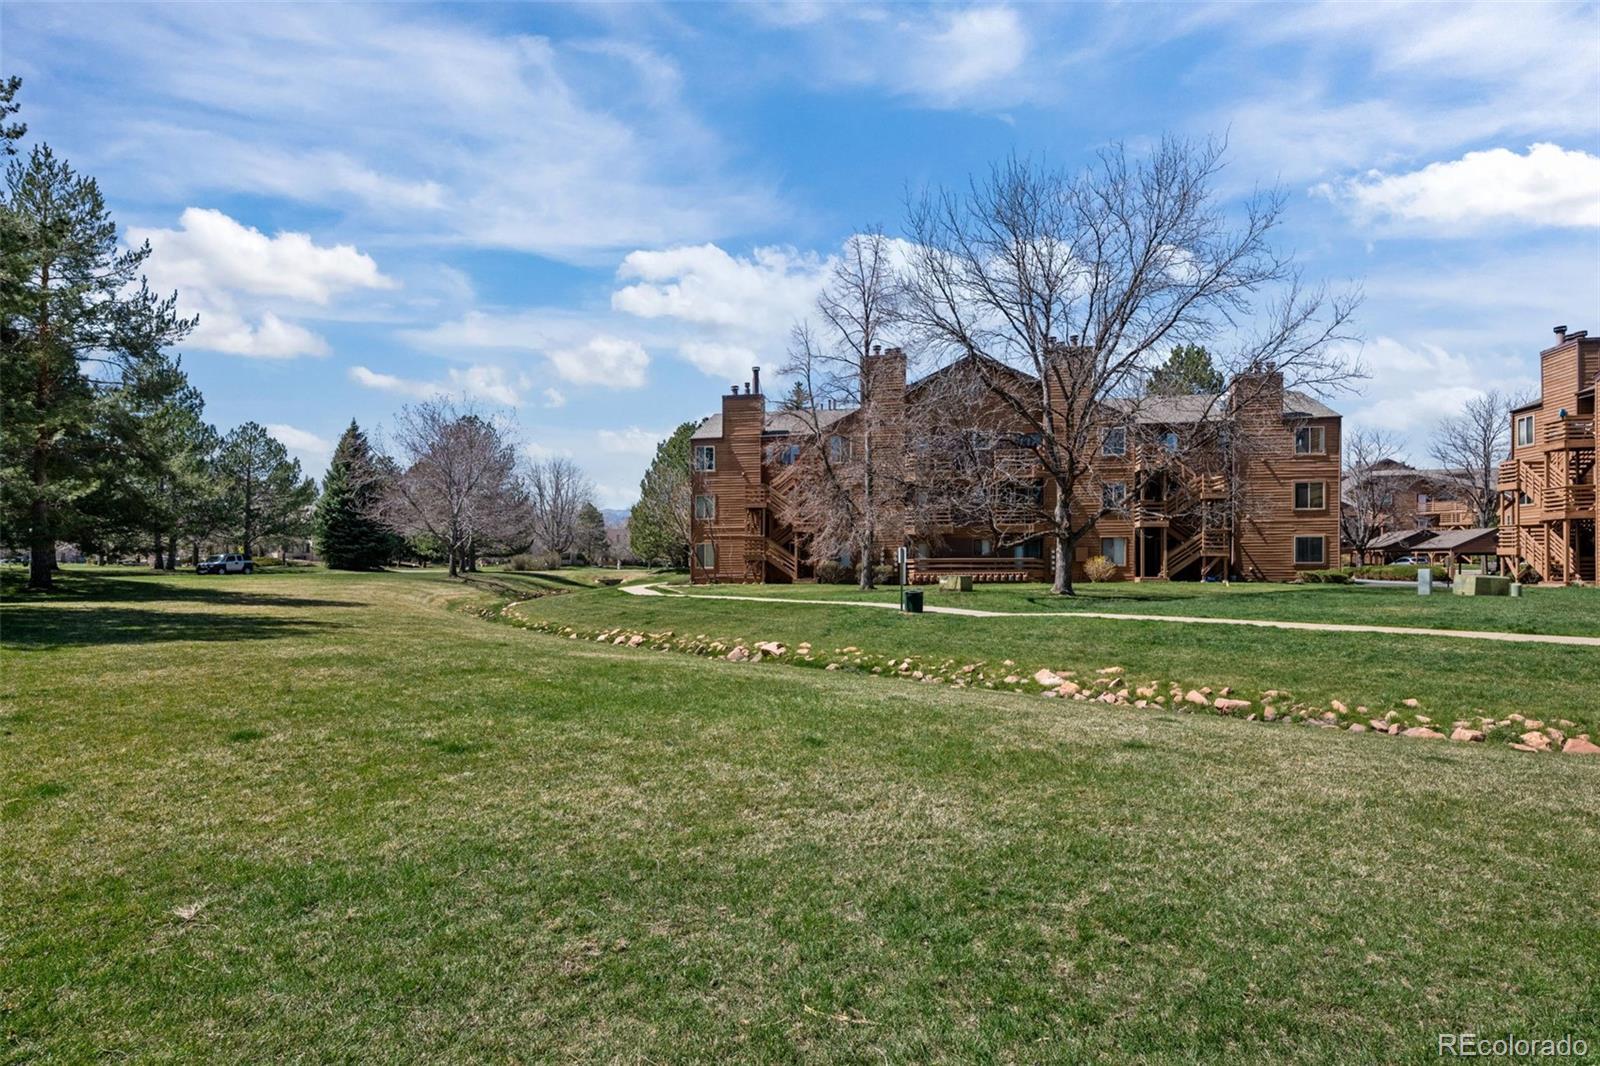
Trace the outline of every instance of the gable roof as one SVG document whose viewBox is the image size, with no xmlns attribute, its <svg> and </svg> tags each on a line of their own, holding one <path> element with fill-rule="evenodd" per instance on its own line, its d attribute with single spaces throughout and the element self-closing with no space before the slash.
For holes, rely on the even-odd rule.
<svg viewBox="0 0 1600 1066">
<path fill-rule="evenodd" d="M 807 432 L 812 428 L 812 418 L 818 428 L 825 428 L 854 412 L 855 408 L 822 409 L 803 413 L 789 410 L 770 411 L 764 415 L 763 434 L 783 434 Z M 724 435 L 721 413 L 708 416 L 690 436 L 693 441 L 721 439 Z"/>
<path fill-rule="evenodd" d="M 1497 537 L 1497 530 L 1491 527 L 1478 527 L 1466 529 L 1446 531 L 1430 540 L 1414 546 L 1418 551 L 1455 551 L 1459 552 L 1480 547 L 1493 547 Z M 1479 545 L 1479 540 L 1485 540 L 1489 544 Z"/>
</svg>

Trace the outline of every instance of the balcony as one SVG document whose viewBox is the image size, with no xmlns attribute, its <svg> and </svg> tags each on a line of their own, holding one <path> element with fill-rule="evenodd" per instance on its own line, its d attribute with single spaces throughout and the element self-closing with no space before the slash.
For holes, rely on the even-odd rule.
<svg viewBox="0 0 1600 1066">
<path fill-rule="evenodd" d="M 934 583 L 940 576 L 971 575 L 976 582 L 1033 582 L 1047 580 L 1051 562 L 1042 558 L 982 556 L 978 557 L 933 557 L 908 559 L 908 580 L 913 584 Z"/>
<path fill-rule="evenodd" d="M 1595 425 L 1593 416 L 1579 417 L 1570 416 L 1557 419 L 1544 427 L 1544 442 L 1546 446 L 1558 449 L 1595 447 Z"/>
<path fill-rule="evenodd" d="M 1578 484 L 1546 487 L 1539 497 L 1543 520 L 1557 519 L 1594 517 L 1596 511 L 1596 486 L 1592 484 Z"/>
<path fill-rule="evenodd" d="M 1518 462 L 1514 459 L 1500 463 L 1498 470 L 1497 487 L 1499 491 L 1506 492 L 1516 491 L 1519 486 Z"/>
</svg>

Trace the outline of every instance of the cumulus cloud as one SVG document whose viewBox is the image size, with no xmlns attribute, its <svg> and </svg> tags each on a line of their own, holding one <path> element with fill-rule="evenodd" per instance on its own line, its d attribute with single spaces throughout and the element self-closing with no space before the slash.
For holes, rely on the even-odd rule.
<svg viewBox="0 0 1600 1066">
<path fill-rule="evenodd" d="M 1413 342 L 1382 335 L 1363 346 L 1361 357 L 1371 376 L 1364 384 L 1362 399 L 1339 405 L 1352 423 L 1392 430 L 1409 439 L 1415 454 L 1425 456 L 1428 444 L 1426 430 L 1443 418 L 1459 413 L 1466 403 L 1493 388 L 1513 394 L 1526 388 L 1527 382 L 1515 373 L 1508 373 L 1504 361 L 1483 352 L 1469 354 L 1426 342 Z"/>
<path fill-rule="evenodd" d="M 325 467 L 334 449 L 334 442 L 309 431 L 288 424 L 278 423 L 268 423 L 264 426 L 270 434 L 284 445 L 293 456 L 301 461 L 303 472 L 313 474 Z"/>
<path fill-rule="evenodd" d="M 525 376 L 512 374 L 499 366 L 476 364 L 470 366 L 449 368 L 446 379 L 433 381 L 405 378 L 372 370 L 364 366 L 353 366 L 349 372 L 350 379 L 367 388 L 415 399 L 426 399 L 450 395 L 461 395 L 507 406 L 518 406 L 522 400 L 522 392 L 531 384 Z"/>
<path fill-rule="evenodd" d="M 395 288 L 396 282 L 382 274 L 372 258 L 348 244 L 320 246 L 306 233 L 282 232 L 269 236 L 216 210 L 191 207 L 182 212 L 177 229 L 129 228 L 129 238 L 136 244 L 148 241 L 152 252 L 144 268 L 157 291 L 177 290 L 183 313 L 199 315 L 200 323 L 189 342 L 196 347 L 249 357 L 279 359 L 328 354 L 327 342 L 310 330 L 280 316 L 285 309 L 325 308 L 334 297 L 351 291 Z"/>
<path fill-rule="evenodd" d="M 603 429 L 598 431 L 597 438 L 600 449 L 608 453 L 647 456 L 654 454 L 657 445 L 670 434 L 647 430 L 634 426 L 620 430 Z"/>
<path fill-rule="evenodd" d="M 1336 185 L 1322 184 L 1316 191 L 1347 206 L 1359 216 L 1413 223 L 1447 234 L 1498 223 L 1560 227 L 1600 227 L 1600 156 L 1541 142 L 1520 155 L 1504 148 L 1470 152 L 1457 160 L 1435 163 L 1408 173 L 1387 174 L 1376 171 Z"/>
<path fill-rule="evenodd" d="M 597 336 L 578 347 L 550 351 L 548 356 L 551 367 L 562 379 L 574 384 L 608 385 L 624 388 L 642 387 L 645 383 L 649 357 L 643 346 L 634 341 L 607 336 Z"/>
<path fill-rule="evenodd" d="M 545 408 L 556 409 L 566 406 L 567 397 L 559 390 L 553 387 L 546 387 L 542 393 Z"/>
</svg>

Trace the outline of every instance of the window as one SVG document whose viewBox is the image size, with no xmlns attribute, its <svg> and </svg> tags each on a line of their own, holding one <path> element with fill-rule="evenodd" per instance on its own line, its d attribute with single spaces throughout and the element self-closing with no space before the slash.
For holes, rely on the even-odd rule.
<svg viewBox="0 0 1600 1066">
<path fill-rule="evenodd" d="M 1325 428 L 1318 426 L 1299 427 L 1295 431 L 1295 453 L 1303 455 L 1308 454 L 1324 454 L 1326 450 L 1325 439 Z"/>
<path fill-rule="evenodd" d="M 1294 565 L 1323 565 L 1325 561 L 1325 538 L 1321 536 L 1303 535 L 1297 535 L 1294 539 Z"/>
<path fill-rule="evenodd" d="M 1127 494 L 1125 482 L 1118 481 L 1102 484 L 1102 509 L 1114 511 L 1121 509 L 1125 503 Z"/>
<path fill-rule="evenodd" d="M 1164 450 L 1170 453 L 1175 453 L 1178 449 L 1178 438 L 1177 433 L 1169 430 L 1163 432 L 1158 435 L 1157 440 L 1160 447 Z"/>
<path fill-rule="evenodd" d="M 1036 449 L 1042 444 L 1042 435 L 1037 432 L 1012 434 L 1010 440 L 1013 445 L 1022 448 Z"/>
<path fill-rule="evenodd" d="M 715 445 L 695 445 L 694 450 L 694 471 L 712 471 L 716 470 L 715 459 Z"/>
<path fill-rule="evenodd" d="M 782 465 L 792 465 L 798 461 L 800 453 L 800 447 L 796 444 L 786 444 L 779 451 L 777 457 L 778 462 Z"/>
<path fill-rule="evenodd" d="M 1102 447 L 1102 454 L 1109 456 L 1124 456 L 1126 452 L 1126 438 L 1127 432 L 1125 427 L 1114 427 L 1105 431 Z"/>
<path fill-rule="evenodd" d="M 695 545 L 694 555 L 696 564 L 699 568 L 709 570 L 715 568 L 715 545 L 706 541 Z"/>
<path fill-rule="evenodd" d="M 1321 510 L 1325 508 L 1324 482 L 1296 482 L 1294 486 L 1294 509 L 1299 510 Z"/>
<path fill-rule="evenodd" d="M 715 497 L 711 495 L 695 495 L 694 500 L 694 518 L 698 520 L 713 520 L 715 516 Z"/>
<path fill-rule="evenodd" d="M 1100 545 L 1100 553 L 1110 562 L 1118 566 L 1125 566 L 1127 562 L 1127 538 L 1117 537 L 1101 538 Z"/>
<path fill-rule="evenodd" d="M 1043 559 L 1043 542 L 1041 538 L 1034 538 L 1014 546 L 1013 554 L 1016 559 Z"/>
<path fill-rule="evenodd" d="M 1534 441 L 1534 416 L 1527 415 L 1516 418 L 1516 445 L 1521 446 L 1533 445 Z"/>
<path fill-rule="evenodd" d="M 829 438 L 828 444 L 829 448 L 830 461 L 836 463 L 848 462 L 852 456 L 851 440 L 842 436 L 834 435 Z"/>
</svg>

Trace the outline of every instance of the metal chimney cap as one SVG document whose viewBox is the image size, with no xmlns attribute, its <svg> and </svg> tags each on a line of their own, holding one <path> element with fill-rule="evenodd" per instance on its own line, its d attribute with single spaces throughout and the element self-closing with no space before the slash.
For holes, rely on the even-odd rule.
<svg viewBox="0 0 1600 1066">
<path fill-rule="evenodd" d="M 1553 328 L 1552 332 L 1558 335 L 1564 336 L 1567 332 L 1568 327 L 1565 325 L 1558 325 Z"/>
</svg>

